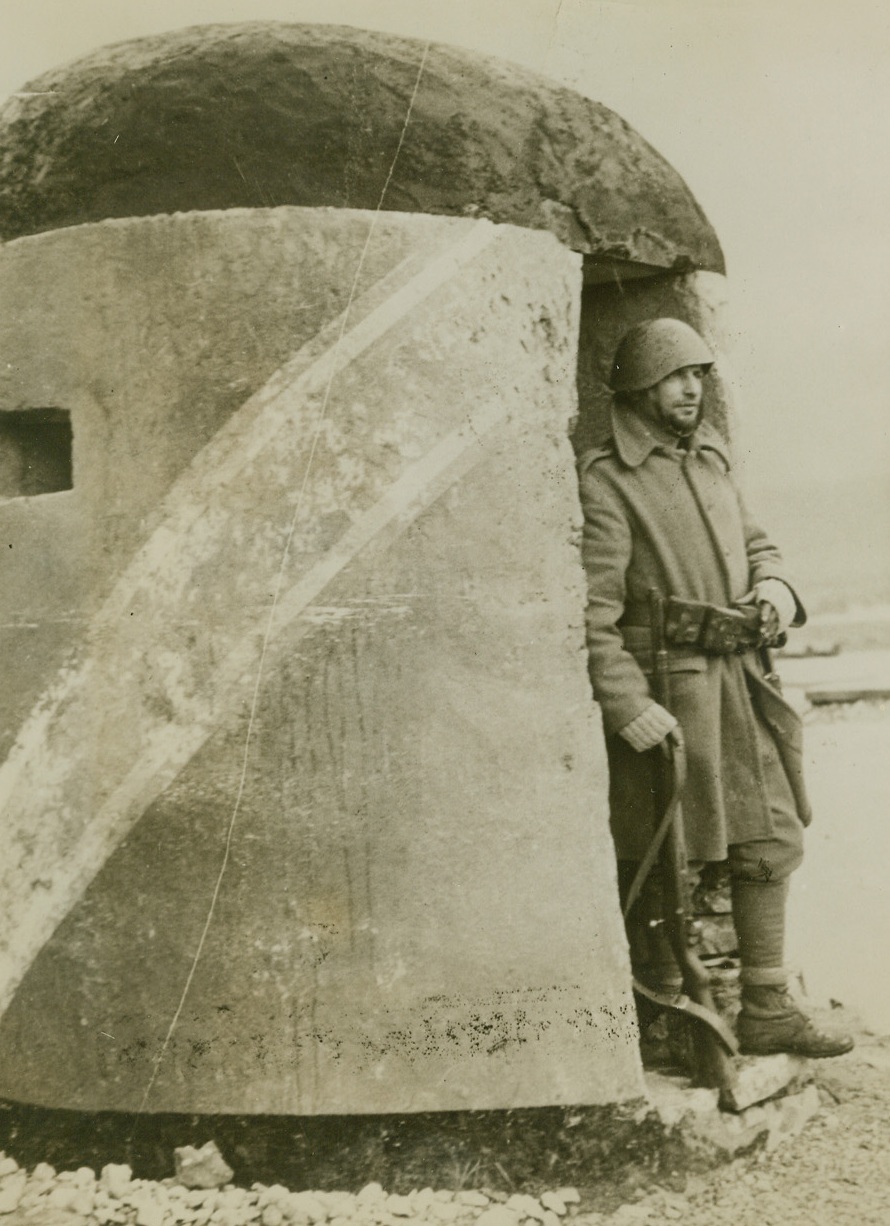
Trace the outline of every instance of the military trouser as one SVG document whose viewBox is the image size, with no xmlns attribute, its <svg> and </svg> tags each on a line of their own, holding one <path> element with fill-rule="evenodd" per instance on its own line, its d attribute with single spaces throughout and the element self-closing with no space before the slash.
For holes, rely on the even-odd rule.
<svg viewBox="0 0 890 1226">
<path fill-rule="evenodd" d="M 770 803 L 773 832 L 768 838 L 729 845 L 726 863 L 731 882 L 733 919 L 739 946 L 743 983 L 778 983 L 784 981 L 784 937 L 788 879 L 803 859 L 803 827 L 798 817 L 794 797 L 771 737 L 756 720 L 761 762 Z M 655 866 L 628 918 L 627 931 L 634 973 L 652 986 L 675 987 L 680 981 L 679 969 L 660 921 L 663 911 L 660 868 Z M 619 888 L 622 906 L 638 867 L 635 861 L 619 860 Z M 702 861 L 689 863 L 690 884 L 695 884 L 705 866 Z"/>
</svg>

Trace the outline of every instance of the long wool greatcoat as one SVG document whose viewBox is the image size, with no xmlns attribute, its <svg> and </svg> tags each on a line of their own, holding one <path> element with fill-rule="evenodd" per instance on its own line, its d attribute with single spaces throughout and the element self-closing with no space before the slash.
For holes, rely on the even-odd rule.
<svg viewBox="0 0 890 1226">
<path fill-rule="evenodd" d="M 674 437 L 629 409 L 615 408 L 612 439 L 578 458 L 584 522 L 582 553 L 588 579 L 587 638 L 593 694 L 601 706 L 609 756 L 611 825 L 619 859 L 641 859 L 654 826 L 652 755 L 635 753 L 616 733 L 650 705 L 652 660 L 647 611 L 648 592 L 654 587 L 665 595 L 726 606 L 744 597 L 761 578 L 784 578 L 780 553 L 748 515 L 732 476 L 726 447 L 714 430 L 703 422 L 684 450 Z M 802 780 L 802 732 L 798 715 L 766 679 L 757 654 L 708 656 L 693 648 L 669 648 L 672 711 L 684 732 L 688 770 L 683 809 L 689 859 L 725 860 L 728 845 L 771 837 L 770 800 L 754 721 L 766 728 L 790 783 L 800 819 L 806 825 L 811 817 Z M 799 601 L 795 625 L 806 619 Z"/>
</svg>

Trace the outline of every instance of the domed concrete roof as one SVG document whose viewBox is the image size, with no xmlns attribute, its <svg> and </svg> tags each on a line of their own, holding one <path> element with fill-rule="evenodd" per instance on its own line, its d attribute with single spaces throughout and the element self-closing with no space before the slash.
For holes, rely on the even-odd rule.
<svg viewBox="0 0 890 1226">
<path fill-rule="evenodd" d="M 722 254 L 714 232 L 682 179 L 639 135 L 607 108 L 525 69 L 454 47 L 431 45 L 415 95 L 425 43 L 346 27 L 261 22 L 197 27 L 107 47 L 39 77 L 0 109 L 0 235 L 5 239 L 101 219 L 183 211 L 288 205 L 376 208 L 398 149 L 382 207 L 388 210 L 483 217 L 527 227 L 550 230 L 577 251 L 671 268 L 723 270 Z"/>
</svg>

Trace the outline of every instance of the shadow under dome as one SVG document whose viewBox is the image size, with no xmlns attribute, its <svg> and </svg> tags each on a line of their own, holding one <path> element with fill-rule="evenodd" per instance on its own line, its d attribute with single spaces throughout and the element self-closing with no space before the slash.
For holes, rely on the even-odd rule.
<svg viewBox="0 0 890 1226">
<path fill-rule="evenodd" d="M 574 250 L 673 270 L 725 270 L 716 235 L 683 180 L 635 131 L 609 109 L 528 70 L 455 47 L 431 44 L 415 96 L 424 42 L 340 26 L 258 22 L 196 27 L 106 47 L 38 77 L 0 108 L 0 235 L 5 240 L 86 222 L 185 211 L 282 206 L 377 208 L 404 129 L 404 138 L 384 200 L 386 210 L 480 217 L 534 229 L 549 229 Z"/>
</svg>

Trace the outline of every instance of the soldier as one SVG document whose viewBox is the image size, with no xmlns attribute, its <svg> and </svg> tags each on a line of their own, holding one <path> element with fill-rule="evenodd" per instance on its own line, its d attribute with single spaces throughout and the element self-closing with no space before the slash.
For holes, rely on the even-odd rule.
<svg viewBox="0 0 890 1226">
<path fill-rule="evenodd" d="M 741 965 L 740 1049 L 749 1054 L 788 1052 L 811 1057 L 836 1056 L 852 1049 L 852 1039 L 820 1031 L 789 995 L 783 950 L 789 874 L 802 862 L 804 826 L 811 820 L 802 777 L 801 722 L 766 672 L 759 647 L 805 621 L 805 611 L 785 576 L 780 554 L 748 514 L 732 475 L 725 441 L 702 418 L 703 383 L 715 358 L 695 330 L 677 319 L 661 318 L 632 327 L 618 346 L 609 383 L 614 394 L 609 441 L 579 456 L 579 475 L 584 516 L 583 557 L 590 587 L 586 617 L 590 675 L 605 726 L 610 774 L 610 818 L 623 897 L 651 839 L 658 817 L 654 810 L 660 743 L 680 724 L 689 762 L 682 809 L 690 867 L 727 861 Z M 660 912 L 660 879 L 655 868 L 629 918 L 628 932 L 635 975 L 653 991 L 676 993 L 681 973 L 660 925 L 650 923 Z M 654 701 L 650 687 L 652 660 L 648 597 L 653 587 L 668 599 L 666 624 L 672 711 Z"/>
</svg>

